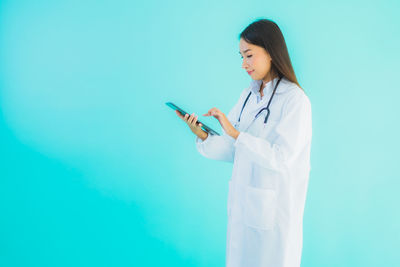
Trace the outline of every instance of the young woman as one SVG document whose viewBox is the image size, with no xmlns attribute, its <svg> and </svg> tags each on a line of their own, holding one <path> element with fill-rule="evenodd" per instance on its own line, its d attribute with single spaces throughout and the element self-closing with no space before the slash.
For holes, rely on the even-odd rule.
<svg viewBox="0 0 400 267">
<path fill-rule="evenodd" d="M 255 267 L 299 267 L 301 262 L 303 223 L 303 215 L 310 169 L 310 152 L 312 132 L 311 107 L 309 99 L 297 81 L 288 53 L 284 38 L 279 27 L 272 20 L 262 19 L 251 23 L 239 36 L 239 53 L 244 57 L 242 65 L 252 79 L 249 87 L 243 90 L 237 102 L 230 111 L 227 116 L 216 107 L 210 109 L 204 116 L 213 116 L 218 120 L 224 131 L 223 136 L 212 135 L 202 130 L 201 125 L 197 123 L 198 116 L 194 114 L 184 117 L 177 111 L 177 115 L 186 122 L 196 136 L 196 147 L 203 156 L 212 159 L 233 162 L 232 178 L 229 182 L 227 239 L 226 254 L 226 266 Z"/>
</svg>

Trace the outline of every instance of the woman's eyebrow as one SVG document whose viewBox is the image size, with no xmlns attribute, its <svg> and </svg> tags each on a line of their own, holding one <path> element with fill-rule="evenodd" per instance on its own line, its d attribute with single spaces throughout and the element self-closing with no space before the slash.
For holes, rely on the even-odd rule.
<svg viewBox="0 0 400 267">
<path fill-rule="evenodd" d="M 251 50 L 252 49 L 248 49 L 242 52 L 245 53 L 246 53 L 246 52 Z M 240 54 L 241 54 L 240 50 L 239 53 Z"/>
</svg>

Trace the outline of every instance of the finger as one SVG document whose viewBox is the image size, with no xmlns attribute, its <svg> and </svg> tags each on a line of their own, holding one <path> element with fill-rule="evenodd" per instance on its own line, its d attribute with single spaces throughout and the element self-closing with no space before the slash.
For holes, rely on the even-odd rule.
<svg viewBox="0 0 400 267">
<path fill-rule="evenodd" d="M 187 123 L 189 116 L 190 115 L 186 113 L 184 117 L 184 119 Z"/>
<path fill-rule="evenodd" d="M 192 122 L 193 126 L 196 126 L 196 121 L 197 123 L 198 116 L 196 115 L 193 120 L 193 124 Z"/>
<path fill-rule="evenodd" d="M 210 112 L 212 116 L 214 116 L 218 114 L 219 110 L 217 108 L 213 108 L 209 111 L 212 111 Z"/>
<path fill-rule="evenodd" d="M 179 111 L 177 110 L 175 110 L 176 114 L 182 119 L 183 119 L 183 117 Z"/>
<path fill-rule="evenodd" d="M 194 118 L 194 114 L 193 112 L 190 116 L 190 118 L 188 120 L 189 123 L 192 124 Z"/>
<path fill-rule="evenodd" d="M 202 115 L 204 116 L 211 116 L 211 114 L 214 109 L 213 107 L 212 109 L 211 109 L 206 113 Z"/>
</svg>

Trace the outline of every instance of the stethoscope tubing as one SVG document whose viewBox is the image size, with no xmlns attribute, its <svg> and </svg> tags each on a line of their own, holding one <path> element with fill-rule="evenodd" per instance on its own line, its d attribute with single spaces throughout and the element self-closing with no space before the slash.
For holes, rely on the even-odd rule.
<svg viewBox="0 0 400 267">
<path fill-rule="evenodd" d="M 262 111 L 266 109 L 267 110 L 267 114 L 264 120 L 264 127 L 268 120 L 270 113 L 269 107 L 271 103 L 272 99 L 279 84 L 282 78 L 281 76 L 275 86 L 271 96 L 266 107 L 263 108 L 258 112 L 253 121 L 254 123 L 254 121 Z M 252 92 L 250 92 L 247 97 L 243 105 L 238 119 L 238 123 L 240 123 L 240 119 L 244 108 Z"/>
</svg>

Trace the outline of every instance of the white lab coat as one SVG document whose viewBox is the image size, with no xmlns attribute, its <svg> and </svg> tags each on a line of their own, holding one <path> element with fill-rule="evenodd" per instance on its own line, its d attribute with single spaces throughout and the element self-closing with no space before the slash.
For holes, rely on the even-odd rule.
<svg viewBox="0 0 400 267">
<path fill-rule="evenodd" d="M 228 219 L 226 245 L 226 267 L 299 267 L 301 261 L 303 221 L 303 215 L 310 169 L 310 152 L 312 131 L 311 110 L 310 101 L 302 89 L 285 78 L 281 80 L 270 105 L 270 116 L 264 128 L 264 121 L 266 110 L 262 112 L 253 123 L 254 117 L 261 108 L 266 107 L 278 78 L 274 78 L 264 88 L 262 100 L 259 91 L 261 80 L 253 80 L 248 88 L 244 89 L 235 105 L 226 116 L 240 133 L 236 140 L 225 133 L 220 136 L 210 135 L 203 141 L 196 136 L 196 149 L 204 156 L 211 159 L 233 162 L 232 178 L 229 182 L 228 203 L 227 207 Z M 236 125 L 242 105 L 251 89 L 252 93 L 241 115 L 240 124 Z"/>
</svg>

